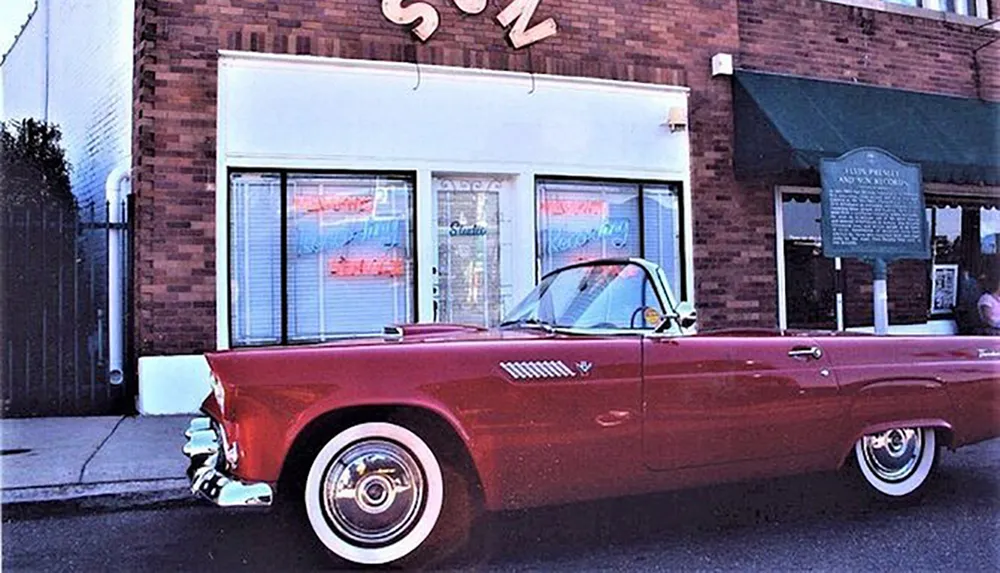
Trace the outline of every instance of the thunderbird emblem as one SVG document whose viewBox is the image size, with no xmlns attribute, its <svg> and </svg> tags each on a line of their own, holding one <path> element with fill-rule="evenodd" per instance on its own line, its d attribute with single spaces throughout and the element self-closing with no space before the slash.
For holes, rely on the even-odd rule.
<svg viewBox="0 0 1000 573">
<path fill-rule="evenodd" d="M 585 376 L 589 374 L 593 366 L 593 364 L 589 361 L 579 361 L 576 365 L 581 374 Z"/>
</svg>

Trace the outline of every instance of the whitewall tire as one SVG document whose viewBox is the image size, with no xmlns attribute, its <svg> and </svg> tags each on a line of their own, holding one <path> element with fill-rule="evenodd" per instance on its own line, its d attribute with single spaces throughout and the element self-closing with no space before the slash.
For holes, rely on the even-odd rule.
<svg viewBox="0 0 1000 573">
<path fill-rule="evenodd" d="M 322 543 L 335 555 L 347 561 L 363 565 L 383 565 L 401 560 L 414 553 L 430 536 L 441 516 L 444 497 L 444 482 L 439 461 L 426 442 L 413 432 L 401 426 L 385 422 L 370 422 L 353 426 L 338 433 L 319 452 L 310 466 L 304 494 L 307 517 L 314 532 Z"/>
<path fill-rule="evenodd" d="M 874 492 L 888 498 L 903 498 L 915 493 L 927 482 L 935 467 L 937 459 L 936 431 L 931 428 L 894 428 L 883 432 L 864 436 L 856 442 L 854 450 L 856 462 L 862 478 Z"/>
</svg>

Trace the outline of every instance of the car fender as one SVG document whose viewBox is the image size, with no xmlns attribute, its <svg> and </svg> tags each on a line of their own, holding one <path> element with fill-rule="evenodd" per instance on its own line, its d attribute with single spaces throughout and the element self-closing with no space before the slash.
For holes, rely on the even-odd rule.
<svg viewBox="0 0 1000 573">
<path fill-rule="evenodd" d="M 949 436 L 939 440 L 939 444 L 950 445 L 950 438 L 954 433 L 955 407 L 943 382 L 935 378 L 908 378 L 884 378 L 850 386 L 853 391 L 846 428 L 838 453 L 838 467 L 842 466 L 853 450 L 855 442 L 865 435 L 882 432 L 895 427 L 929 427 L 945 430 Z"/>
</svg>

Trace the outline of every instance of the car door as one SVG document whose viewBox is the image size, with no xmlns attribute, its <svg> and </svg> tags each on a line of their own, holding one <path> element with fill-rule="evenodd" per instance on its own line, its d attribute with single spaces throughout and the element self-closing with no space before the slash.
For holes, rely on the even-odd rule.
<svg viewBox="0 0 1000 573">
<path fill-rule="evenodd" d="M 495 460 L 494 468 L 505 507 L 518 507 L 593 498 L 628 490 L 627 480 L 623 480 L 621 467 L 636 467 L 641 458 L 641 373 L 639 336 L 617 336 L 599 337 L 557 335 L 547 338 L 521 341 L 515 349 L 496 353 L 495 373 L 503 383 L 491 389 L 491 398 L 480 415 L 480 435 L 487 440 Z"/>
<path fill-rule="evenodd" d="M 657 471 L 804 455 L 830 448 L 837 436 L 830 428 L 843 413 L 844 406 L 827 358 L 813 339 L 804 337 L 699 335 L 688 337 L 662 337 L 653 335 L 644 340 L 643 377 L 644 412 L 643 453 L 647 466 Z"/>
</svg>

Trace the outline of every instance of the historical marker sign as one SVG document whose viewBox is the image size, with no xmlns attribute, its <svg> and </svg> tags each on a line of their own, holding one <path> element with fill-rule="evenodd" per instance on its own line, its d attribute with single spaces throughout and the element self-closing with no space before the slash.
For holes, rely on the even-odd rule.
<svg viewBox="0 0 1000 573">
<path fill-rule="evenodd" d="M 928 259 L 930 255 L 920 166 L 903 162 L 883 150 L 875 148 L 861 148 L 849 152 L 836 159 L 823 159 L 821 165 L 822 199 L 822 243 L 824 255 L 828 257 L 847 257 L 888 260 L 908 258 Z"/>
</svg>

